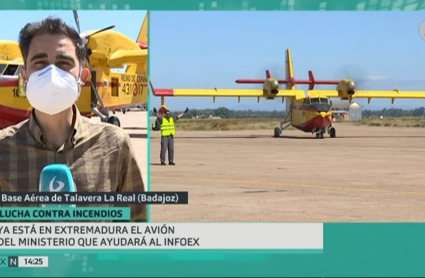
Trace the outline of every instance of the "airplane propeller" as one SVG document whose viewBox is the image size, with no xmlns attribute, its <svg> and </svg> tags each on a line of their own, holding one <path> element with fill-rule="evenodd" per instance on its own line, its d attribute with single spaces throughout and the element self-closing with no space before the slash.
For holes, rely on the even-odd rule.
<svg viewBox="0 0 425 278">
<path fill-rule="evenodd" d="M 87 62 L 90 72 L 91 75 L 92 73 L 92 68 L 89 56 L 91 55 L 91 51 L 88 47 L 88 42 L 89 44 L 90 37 L 101 32 L 111 29 L 115 27 L 115 25 L 112 25 L 108 27 L 98 30 L 90 34 L 82 33 L 80 27 L 78 12 L 75 10 L 73 10 L 74 17 L 77 27 L 79 33 L 84 45 L 86 49 L 86 56 L 85 58 Z M 102 99 L 98 93 L 97 90 L 94 85 L 92 81 L 91 83 L 92 87 L 95 93 L 97 98 L 100 103 L 100 108 L 105 109 L 104 103 L 103 103 Z M 94 103 L 95 106 L 98 106 L 97 103 Z M 110 117 L 106 114 L 106 118 Z"/>
<path fill-rule="evenodd" d="M 355 83 L 356 90 L 360 90 L 364 89 L 364 85 L 367 83 L 368 79 L 368 75 L 366 71 L 360 67 L 355 65 L 344 65 L 338 69 L 337 76 L 336 80 L 337 79 L 352 79 Z"/>
<path fill-rule="evenodd" d="M 74 17 L 77 27 L 78 31 L 80 34 L 81 39 L 83 40 L 83 44 L 84 44 L 87 50 L 87 52 L 86 59 L 91 73 L 92 70 L 90 61 L 89 57 L 91 53 L 87 47 L 90 37 L 101 32 L 111 29 L 115 27 L 115 25 L 112 25 L 96 31 L 90 34 L 82 33 L 80 27 L 78 13 L 75 9 L 74 11 L 73 9 Z"/>
</svg>

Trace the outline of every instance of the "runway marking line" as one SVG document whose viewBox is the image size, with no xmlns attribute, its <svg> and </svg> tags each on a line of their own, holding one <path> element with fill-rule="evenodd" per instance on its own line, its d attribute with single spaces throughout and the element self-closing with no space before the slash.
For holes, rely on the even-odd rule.
<svg viewBox="0 0 425 278">
<path fill-rule="evenodd" d="M 361 188 L 336 187 L 330 186 L 321 186 L 311 185 L 295 184 L 283 183 L 265 182 L 255 181 L 233 180 L 209 179 L 190 178 L 182 177 L 170 177 L 150 176 L 151 178 L 156 179 L 180 180 L 194 181 L 213 182 L 229 183 L 244 184 L 254 184 L 275 185 L 295 187 L 311 188 L 320 189 L 329 189 L 344 190 L 357 191 L 366 192 L 389 193 L 403 194 L 414 195 L 425 195 L 425 192 L 398 191 L 390 190 L 373 189 Z"/>
</svg>

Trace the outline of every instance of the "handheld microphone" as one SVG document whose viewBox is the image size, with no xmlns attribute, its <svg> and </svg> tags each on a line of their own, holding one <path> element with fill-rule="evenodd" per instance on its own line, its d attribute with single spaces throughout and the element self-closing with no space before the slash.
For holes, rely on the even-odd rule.
<svg viewBox="0 0 425 278">
<path fill-rule="evenodd" d="M 64 164 L 52 164 L 44 167 L 41 173 L 39 187 L 39 192 L 77 192 L 76 186 L 73 180 L 72 174 L 68 166 Z M 75 207 L 75 204 L 43 204 L 42 207 Z"/>
</svg>

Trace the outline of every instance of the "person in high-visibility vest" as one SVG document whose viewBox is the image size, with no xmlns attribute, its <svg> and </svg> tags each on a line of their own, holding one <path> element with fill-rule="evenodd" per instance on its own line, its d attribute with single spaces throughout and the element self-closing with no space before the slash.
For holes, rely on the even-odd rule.
<svg viewBox="0 0 425 278">
<path fill-rule="evenodd" d="M 165 114 L 162 118 L 158 117 L 159 121 L 161 125 L 161 146 L 160 157 L 161 165 L 166 165 L 165 160 L 165 155 L 168 148 L 168 157 L 169 165 L 175 165 L 174 158 L 174 145 L 175 125 L 175 121 L 179 120 L 183 115 L 189 111 L 188 107 L 184 112 L 178 115 L 175 120 L 171 116 L 171 112 L 167 109 L 165 110 Z"/>
</svg>

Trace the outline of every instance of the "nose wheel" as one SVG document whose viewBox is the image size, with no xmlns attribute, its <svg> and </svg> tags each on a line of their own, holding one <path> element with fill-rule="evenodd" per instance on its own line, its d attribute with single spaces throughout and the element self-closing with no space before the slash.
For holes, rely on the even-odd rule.
<svg viewBox="0 0 425 278">
<path fill-rule="evenodd" d="M 324 139 L 323 138 L 325 133 L 329 133 L 329 134 L 331 138 L 335 138 L 336 136 L 336 131 L 334 127 L 330 127 L 332 128 L 322 128 L 321 130 L 317 130 L 316 128 L 316 131 L 313 130 L 313 134 L 315 132 L 316 136 L 316 138 Z"/>
<path fill-rule="evenodd" d="M 324 135 L 326 131 L 323 129 L 321 130 L 320 131 L 316 133 L 316 138 L 318 138 L 323 139 L 324 137 Z"/>
<path fill-rule="evenodd" d="M 335 138 L 336 136 L 336 131 L 334 127 L 332 127 L 331 129 L 330 127 L 329 133 L 331 138 Z"/>
</svg>

